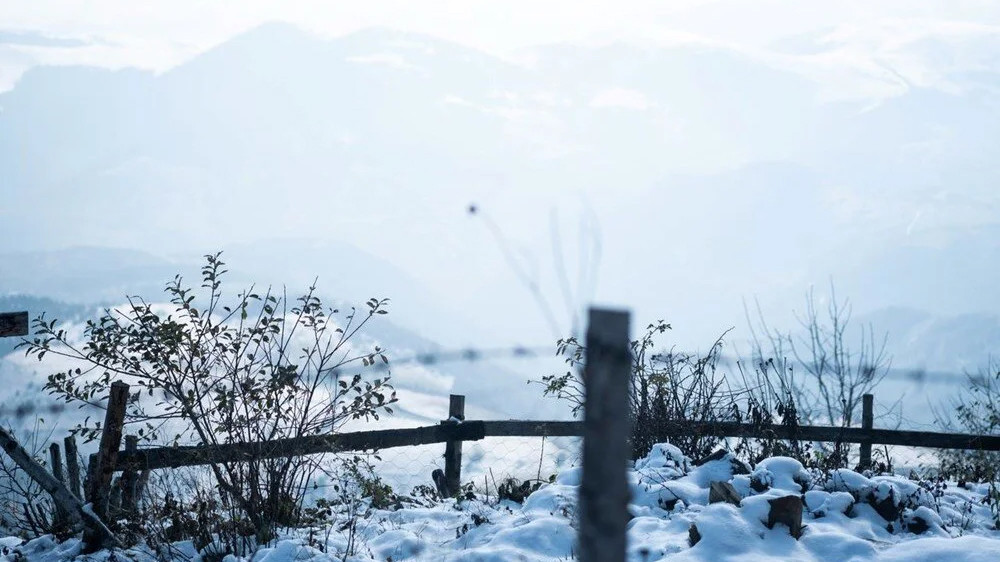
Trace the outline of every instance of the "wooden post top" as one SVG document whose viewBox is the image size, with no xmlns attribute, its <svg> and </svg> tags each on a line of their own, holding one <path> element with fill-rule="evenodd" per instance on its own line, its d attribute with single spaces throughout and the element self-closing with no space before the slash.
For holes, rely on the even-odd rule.
<svg viewBox="0 0 1000 562">
<path fill-rule="evenodd" d="M 22 312 L 0 313 L 0 337 L 12 337 L 27 336 L 29 332 L 29 320 L 27 311 L 20 311 Z"/>
</svg>

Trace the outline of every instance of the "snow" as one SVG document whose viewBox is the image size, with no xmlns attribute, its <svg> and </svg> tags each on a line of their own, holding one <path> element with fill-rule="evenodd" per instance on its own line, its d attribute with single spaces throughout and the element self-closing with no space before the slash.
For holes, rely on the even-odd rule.
<svg viewBox="0 0 1000 562">
<path fill-rule="evenodd" d="M 698 466 L 670 444 L 657 444 L 646 458 L 637 460 L 628 475 L 631 492 L 628 555 L 630 562 L 675 561 L 862 561 L 943 560 L 969 562 L 1000 560 L 1000 531 L 994 530 L 989 506 L 982 503 L 985 486 L 934 486 L 898 476 L 866 475 L 847 470 L 811 473 L 790 457 L 773 457 L 748 468 L 729 455 L 718 455 Z M 348 537 L 340 531 L 344 518 L 318 534 L 323 539 L 309 543 L 307 530 L 294 532 L 246 557 L 227 556 L 224 562 L 274 562 L 354 560 L 401 561 L 554 561 L 575 559 L 576 499 L 582 470 L 571 467 L 530 495 L 522 504 L 478 494 L 475 499 L 452 500 L 391 510 L 374 510 L 374 515 L 357 525 L 356 552 L 344 558 Z M 23 543 L 14 537 L 0 538 L 0 562 L 13 562 L 20 553 L 31 562 L 107 561 L 112 554 L 106 550 L 83 558 L 78 538 L 59 543 L 47 536 Z M 768 528 L 770 500 L 788 496 L 803 498 L 803 535 L 796 541 L 783 523 Z M 730 481 L 741 497 L 740 504 L 708 503 L 708 489 L 712 481 Z M 176 560 L 201 560 L 192 543 L 175 543 Z M 151 562 L 157 557 L 138 547 L 114 558 Z M 693 527 L 700 538 L 693 547 L 688 540 Z M 887 513 L 894 514 L 891 522 L 882 516 Z"/>
<path fill-rule="evenodd" d="M 756 476 L 764 481 L 769 487 L 803 493 L 811 482 L 811 476 L 797 460 L 786 457 L 774 457 L 765 459 L 758 464 L 751 476 L 751 481 Z"/>
<path fill-rule="evenodd" d="M 880 561 L 887 562 L 926 560 L 974 562 L 993 562 L 1000 559 L 1000 540 L 976 536 L 965 536 L 952 539 L 931 538 L 899 544 L 881 556 Z"/>
</svg>

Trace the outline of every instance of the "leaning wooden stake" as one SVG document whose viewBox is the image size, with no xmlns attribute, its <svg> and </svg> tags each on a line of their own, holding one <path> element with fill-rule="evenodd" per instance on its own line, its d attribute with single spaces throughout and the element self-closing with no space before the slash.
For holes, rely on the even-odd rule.
<svg viewBox="0 0 1000 562">
<path fill-rule="evenodd" d="M 93 488 L 92 483 L 96 477 L 99 469 L 99 454 L 93 453 L 88 456 L 87 469 L 85 475 L 83 486 L 84 494 L 82 500 L 87 503 L 94 503 Z"/>
<path fill-rule="evenodd" d="M 0 427 L 0 445 L 10 458 L 31 478 L 46 492 L 51 496 L 55 505 L 65 511 L 70 529 L 79 530 L 81 526 L 95 537 L 94 547 L 100 548 L 120 545 L 112 533 L 96 515 L 76 497 L 70 492 L 68 488 L 31 457 L 31 456 L 8 431 Z"/>
<path fill-rule="evenodd" d="M 589 313 L 586 347 L 586 365 L 583 375 L 585 391 L 583 459 L 583 472 L 579 495 L 580 526 L 579 531 L 580 561 L 585 562 L 624 562 L 626 557 L 626 530 L 629 495 L 626 472 L 629 453 L 630 422 L 628 404 L 628 395 L 631 367 L 629 347 L 629 312 L 591 309 Z"/>
<path fill-rule="evenodd" d="M 65 461 L 66 462 L 69 490 L 78 498 L 83 499 L 83 495 L 81 489 L 81 481 L 79 461 L 79 455 L 74 436 L 70 435 L 64 439 Z"/>
<path fill-rule="evenodd" d="M 98 450 L 96 470 L 90 476 L 88 497 L 94 504 L 94 510 L 102 518 L 107 518 L 111 484 L 117 461 L 118 451 L 121 445 L 125 411 L 130 386 L 120 381 L 112 382 L 102 434 Z"/>
<path fill-rule="evenodd" d="M 93 504 L 93 511 L 99 519 L 109 520 L 109 502 L 111 494 L 111 480 L 115 471 L 118 453 L 122 438 L 125 410 L 129 393 L 129 385 L 120 381 L 112 382 L 96 464 L 88 475 L 87 499 Z M 101 539 L 89 527 L 84 534 L 84 540 L 88 550 L 93 549 Z"/>
<path fill-rule="evenodd" d="M 461 483 L 462 441 L 458 440 L 446 442 L 445 455 L 445 477 L 447 489 L 450 496 L 456 495 L 460 491 Z M 449 420 L 441 423 L 459 423 L 465 419 L 464 404 L 465 406 L 465 395 L 450 395 L 449 412 Z"/>
<path fill-rule="evenodd" d="M 52 443 L 49 450 L 50 454 L 50 463 L 52 475 L 56 480 L 65 485 L 66 481 L 63 472 L 63 466 L 60 449 L 58 443 Z M 54 523 L 56 527 L 62 527 L 68 519 L 68 515 L 63 507 L 56 503 L 54 517 Z"/>
</svg>

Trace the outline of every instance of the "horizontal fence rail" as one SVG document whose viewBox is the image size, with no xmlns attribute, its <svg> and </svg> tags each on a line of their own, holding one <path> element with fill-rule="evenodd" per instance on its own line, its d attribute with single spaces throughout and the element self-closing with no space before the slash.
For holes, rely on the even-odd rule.
<svg viewBox="0 0 1000 562">
<path fill-rule="evenodd" d="M 259 443 L 245 443 L 202 446 L 165 447 L 119 451 L 116 470 L 131 468 L 142 470 L 236 462 L 343 451 L 368 450 L 441 443 L 480 440 L 486 437 L 583 437 L 583 421 L 544 421 L 499 420 L 495 421 L 468 421 L 404 429 L 393 429 L 310 436 Z M 684 422 L 662 427 L 665 434 L 676 434 L 849 443 L 862 443 L 947 449 L 960 449 L 1000 451 L 1000 436 L 841 427 L 769 425 L 759 425 L 731 422 Z"/>
<path fill-rule="evenodd" d="M 460 423 L 444 423 L 440 425 L 401 429 L 392 429 L 308 436 L 260 442 L 226 444 L 203 446 L 162 447 L 119 451 L 117 470 L 129 468 L 144 470 L 225 463 L 308 455 L 331 452 L 369 450 L 450 442 L 479 440 L 485 437 L 484 422 L 471 421 Z"/>
<path fill-rule="evenodd" d="M 731 422 L 680 422 L 663 426 L 664 433 L 727 437 L 734 437 L 850 443 L 863 443 L 947 449 L 962 449 L 1000 451 L 1000 436 L 929 432 L 919 431 L 817 426 L 760 425 Z M 522 421 L 513 420 L 509 421 L 484 421 L 486 436 L 554 437 L 583 435 L 583 424 L 578 421 Z"/>
<path fill-rule="evenodd" d="M 464 420 L 465 396 L 451 395 L 448 420 L 429 426 L 304 436 L 262 442 L 145 448 L 139 450 L 136 435 L 124 435 L 125 447 L 121 451 L 128 385 L 118 381 L 112 384 L 98 453 L 90 455 L 85 483 L 81 486 L 76 444 L 71 435 L 65 442 L 65 457 L 50 447 L 52 474 L 29 458 L 19 458 L 22 464 L 38 473 L 33 478 L 52 494 L 63 515 L 76 513 L 84 503 L 95 504 L 99 510 L 80 512 L 94 519 L 84 521 L 88 544 L 113 539 L 102 522 L 105 518 L 135 512 L 150 470 L 293 457 L 326 453 L 377 450 L 435 444 L 446 444 L 445 470 L 436 469 L 430 474 L 441 498 L 458 494 L 462 465 L 462 442 L 479 440 L 489 437 L 585 437 L 584 421 L 495 420 Z M 977 435 L 872 428 L 874 396 L 863 395 L 861 427 L 770 425 L 719 421 L 699 422 L 676 421 L 658 425 L 657 430 L 667 440 L 673 435 L 729 437 L 861 444 L 859 468 L 871 467 L 871 448 L 873 444 L 946 449 L 1000 451 L 1000 435 Z M 19 444 L 0 427 L 0 438 L 6 438 L 4 450 L 17 452 Z M 66 459 L 68 482 L 63 483 L 62 458 Z M 113 480 L 115 472 L 123 473 Z"/>
</svg>

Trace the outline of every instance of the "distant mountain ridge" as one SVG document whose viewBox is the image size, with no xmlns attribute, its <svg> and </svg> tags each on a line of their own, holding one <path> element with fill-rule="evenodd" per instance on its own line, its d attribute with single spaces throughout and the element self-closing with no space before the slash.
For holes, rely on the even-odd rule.
<svg viewBox="0 0 1000 562">
<path fill-rule="evenodd" d="M 859 324 L 870 324 L 878 334 L 887 333 L 887 353 L 893 357 L 893 365 L 900 368 L 909 368 L 948 372 L 958 375 L 965 374 L 978 374 L 989 367 L 991 358 L 995 360 L 1000 357 L 1000 316 L 993 314 L 968 314 L 949 316 L 939 316 L 918 310 L 899 308 L 888 308 L 861 316 L 855 320 Z"/>
<path fill-rule="evenodd" d="M 317 274 L 343 294 L 384 293 L 397 298 L 407 325 L 438 323 L 431 331 L 447 331 L 434 303 L 446 302 L 478 323 L 489 338 L 551 340 L 525 288 L 511 272 L 489 231 L 465 211 L 474 202 L 505 231 L 502 240 L 544 274 L 550 301 L 562 298 L 551 274 L 548 222 L 552 210 L 583 199 L 600 217 L 604 251 L 598 299 L 635 305 L 643 318 L 664 316 L 700 336 L 741 322 L 741 298 L 757 296 L 772 310 L 791 310 L 807 285 L 833 279 L 864 311 L 902 305 L 939 314 L 1000 311 L 994 262 L 1000 252 L 997 154 L 1000 120 L 989 85 L 999 83 L 997 73 L 984 70 L 964 89 L 912 82 L 893 97 L 828 101 L 818 82 L 780 57 L 761 57 L 718 45 L 558 45 L 533 48 L 531 64 L 515 64 L 469 48 L 417 34 L 372 29 L 329 41 L 284 24 L 269 24 L 242 34 L 162 74 L 69 67 L 38 67 L 27 72 L 13 90 L 0 94 L 0 166 L 4 199 L 0 212 L 0 253 L 50 252 L 70 247 L 139 248 L 154 256 L 184 256 L 183 261 L 143 264 L 150 291 L 205 251 L 242 248 L 241 263 L 261 258 L 261 277 L 280 279 L 295 265 L 297 279 Z M 119 296 L 133 257 L 95 276 L 84 267 L 33 262 L 34 276 L 20 274 L 17 256 L 0 270 L 0 288 L 66 298 L 89 291 L 86 301 Z M 260 244 L 260 240 L 321 240 L 395 266 L 388 270 L 368 260 L 337 262 L 339 250 Z M 798 39 L 802 52 L 835 48 L 812 37 Z"/>
</svg>

